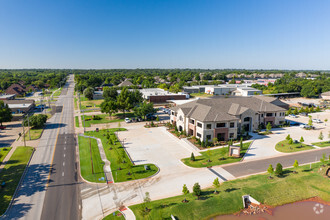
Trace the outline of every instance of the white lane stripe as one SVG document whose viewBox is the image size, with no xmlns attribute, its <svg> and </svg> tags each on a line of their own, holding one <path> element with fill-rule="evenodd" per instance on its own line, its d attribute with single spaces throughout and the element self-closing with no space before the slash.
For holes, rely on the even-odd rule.
<svg viewBox="0 0 330 220">
<path fill-rule="evenodd" d="M 63 162 L 63 166 L 65 166 L 65 162 Z"/>
<path fill-rule="evenodd" d="M 66 156 L 64 153 L 64 158 Z"/>
<path fill-rule="evenodd" d="M 62 176 L 64 176 L 64 172 L 62 172 Z"/>
<path fill-rule="evenodd" d="M 66 147 L 64 147 L 64 150 L 66 150 Z"/>
</svg>

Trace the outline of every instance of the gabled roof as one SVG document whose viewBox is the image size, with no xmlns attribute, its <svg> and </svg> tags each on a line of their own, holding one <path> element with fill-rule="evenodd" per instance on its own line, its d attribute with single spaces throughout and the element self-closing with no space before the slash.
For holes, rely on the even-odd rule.
<svg viewBox="0 0 330 220">
<path fill-rule="evenodd" d="M 132 86 L 133 85 L 130 81 L 126 80 L 117 85 L 120 86 Z"/>
<path fill-rule="evenodd" d="M 226 121 L 239 120 L 239 116 L 246 111 L 263 112 L 270 112 L 285 111 L 285 109 L 266 101 L 253 97 L 231 97 L 227 98 L 219 97 L 214 98 L 206 99 L 201 99 L 185 104 L 177 106 L 171 110 L 178 111 L 176 110 L 181 109 L 186 116 L 201 121 Z"/>
</svg>

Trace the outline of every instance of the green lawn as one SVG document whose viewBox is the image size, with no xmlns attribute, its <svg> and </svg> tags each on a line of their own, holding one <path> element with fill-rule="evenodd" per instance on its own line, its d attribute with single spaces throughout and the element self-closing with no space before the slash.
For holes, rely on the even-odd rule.
<svg viewBox="0 0 330 220">
<path fill-rule="evenodd" d="M 314 147 L 301 143 L 294 143 L 290 145 L 288 142 L 288 140 L 285 140 L 278 142 L 275 147 L 276 150 L 280 152 L 288 153 L 300 151 L 315 149 Z"/>
<path fill-rule="evenodd" d="M 25 138 L 26 140 L 30 140 L 29 137 L 31 136 L 31 140 L 34 140 L 39 139 L 43 131 L 43 128 L 31 128 L 30 131 L 30 136 L 29 135 L 29 131 L 26 131 L 25 134 Z"/>
<path fill-rule="evenodd" d="M 85 133 L 87 135 L 96 137 L 101 139 L 107 159 L 110 161 L 112 174 L 115 182 L 122 182 L 137 179 L 145 178 L 150 176 L 156 173 L 158 169 L 155 165 L 151 164 L 147 164 L 150 168 L 150 170 L 145 170 L 143 165 L 138 165 L 131 168 L 132 175 L 128 175 L 129 171 L 130 171 L 129 166 L 133 166 L 129 158 L 121 144 L 115 136 L 114 132 L 119 131 L 123 131 L 127 129 L 121 128 L 113 128 L 111 129 L 105 129 L 98 132 L 94 131 L 90 131 Z M 107 140 L 106 135 L 109 130 L 111 138 L 116 142 L 114 144 L 110 145 Z"/>
<path fill-rule="evenodd" d="M 114 216 L 113 213 L 109 215 L 102 219 L 105 220 L 117 220 L 115 219 L 120 220 L 125 220 L 124 216 L 118 211 L 116 211 Z"/>
<path fill-rule="evenodd" d="M 77 110 L 78 108 L 77 100 L 78 100 L 75 96 L 74 99 L 74 110 Z"/>
<path fill-rule="evenodd" d="M 164 199 L 150 202 L 147 206 L 150 211 L 146 216 L 142 210 L 145 206 L 141 204 L 130 206 L 135 214 L 137 219 L 170 219 L 171 214 L 178 219 L 208 219 L 220 215 L 235 213 L 243 209 L 242 196 L 248 194 L 260 202 L 272 206 L 277 206 L 317 196 L 326 201 L 330 201 L 330 190 L 329 188 L 330 182 L 329 178 L 324 178 L 325 168 L 319 174 L 320 163 L 312 165 L 312 173 L 309 169 L 309 165 L 297 168 L 298 173 L 294 174 L 291 169 L 284 170 L 284 177 L 275 177 L 269 180 L 267 174 L 261 174 L 222 183 L 220 187 L 220 194 L 214 194 L 214 188 L 202 189 L 202 194 L 199 201 L 191 193 L 187 197 L 188 203 L 182 203 L 185 197 L 183 195 Z M 190 192 L 193 190 L 189 188 Z"/>
<path fill-rule="evenodd" d="M 78 116 L 75 116 L 75 127 L 79 127 L 79 120 Z"/>
<path fill-rule="evenodd" d="M 84 179 L 91 182 L 105 182 L 105 176 L 103 171 L 103 167 L 104 163 L 101 159 L 99 150 L 97 145 L 97 141 L 95 139 L 91 138 L 91 139 L 79 136 L 79 150 L 80 164 L 81 174 Z M 93 167 L 94 175 L 92 172 L 91 158 L 91 154 L 92 153 Z M 90 150 L 90 142 L 91 144 L 91 153 Z M 104 180 L 100 180 L 103 176 Z"/>
<path fill-rule="evenodd" d="M 191 93 L 190 96 L 191 98 L 202 97 L 212 97 L 213 95 L 212 94 L 202 93 Z"/>
<path fill-rule="evenodd" d="M 53 97 L 55 97 L 60 96 L 60 95 L 62 91 L 62 87 L 54 93 Z"/>
<path fill-rule="evenodd" d="M 86 110 L 95 108 L 99 108 L 101 104 L 104 100 L 102 99 L 100 100 L 93 100 L 81 101 L 81 109 Z"/>
<path fill-rule="evenodd" d="M 0 165 L 4 159 L 10 151 L 12 148 L 10 147 L 4 147 L 0 148 Z"/>
<path fill-rule="evenodd" d="M 17 187 L 20 180 L 22 174 L 31 156 L 33 151 L 33 147 L 17 147 L 17 148 L 7 163 L 4 168 L 0 173 L 0 182 L 1 184 L 4 180 L 6 184 L 4 188 L 0 188 L 0 216 L 4 213 L 8 206 Z"/>
<path fill-rule="evenodd" d="M 312 143 L 314 145 L 320 147 L 329 147 L 330 145 L 330 141 L 326 141 L 322 142 L 318 142 Z"/>
<path fill-rule="evenodd" d="M 126 113 L 124 118 L 124 116 L 123 113 L 117 113 L 112 115 L 111 120 L 110 117 L 108 114 L 98 114 L 97 116 L 101 118 L 102 119 L 96 120 L 92 120 L 92 117 L 94 116 L 89 115 L 85 115 L 85 127 L 90 127 L 92 123 L 93 124 L 103 124 L 108 123 L 123 122 L 125 117 L 133 117 L 134 115 L 134 113 Z M 82 121 L 83 123 L 83 116 L 81 116 Z"/>
<path fill-rule="evenodd" d="M 214 166 L 224 164 L 232 163 L 240 161 L 246 152 L 251 142 L 245 142 L 247 143 L 243 143 L 243 147 L 240 152 L 241 157 L 237 158 L 228 156 L 228 146 L 223 147 L 218 149 L 201 152 L 202 156 L 195 156 L 195 161 L 191 161 L 190 158 L 191 157 L 182 159 L 182 162 L 188 166 L 197 168 L 202 167 Z M 208 162 L 209 158 L 211 162 Z"/>
</svg>

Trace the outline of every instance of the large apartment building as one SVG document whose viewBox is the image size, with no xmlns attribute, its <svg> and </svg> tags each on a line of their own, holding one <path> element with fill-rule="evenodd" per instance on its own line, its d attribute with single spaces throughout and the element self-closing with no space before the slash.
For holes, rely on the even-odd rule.
<svg viewBox="0 0 330 220">
<path fill-rule="evenodd" d="M 179 131 L 184 131 L 189 135 L 195 136 L 203 141 L 212 141 L 214 137 L 221 141 L 226 141 L 230 139 L 236 139 L 238 135 L 243 129 L 249 132 L 258 129 L 259 125 L 261 124 L 265 125 L 269 123 L 273 125 L 278 125 L 285 122 L 285 109 L 276 105 L 281 103 L 281 101 L 271 103 L 259 96 L 255 96 L 253 97 L 218 97 L 207 99 L 200 99 L 171 108 L 171 115 L 170 119 L 177 127 Z"/>
</svg>

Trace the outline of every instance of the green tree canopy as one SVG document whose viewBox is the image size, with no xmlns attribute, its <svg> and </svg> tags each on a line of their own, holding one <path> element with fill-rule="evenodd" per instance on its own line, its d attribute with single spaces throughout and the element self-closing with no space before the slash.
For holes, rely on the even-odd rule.
<svg viewBox="0 0 330 220">
<path fill-rule="evenodd" d="M 0 101 L 0 124 L 2 125 L 3 122 L 8 122 L 12 120 L 12 112 L 10 108 L 9 108 L 7 104 L 6 104 L 2 101 Z"/>
<path fill-rule="evenodd" d="M 94 90 L 92 87 L 89 87 L 85 89 L 83 93 L 86 98 L 90 100 L 94 99 L 93 98 Z"/>
</svg>

